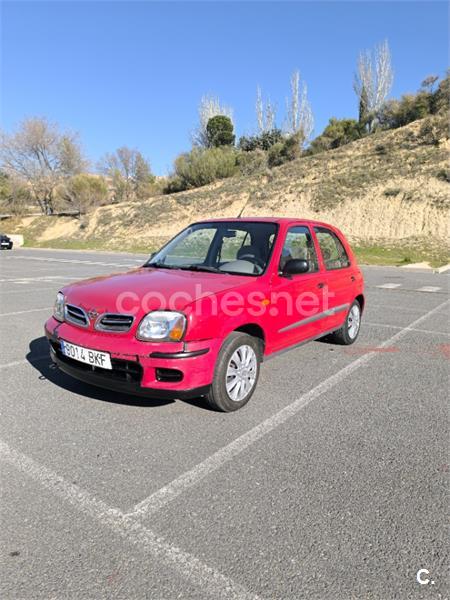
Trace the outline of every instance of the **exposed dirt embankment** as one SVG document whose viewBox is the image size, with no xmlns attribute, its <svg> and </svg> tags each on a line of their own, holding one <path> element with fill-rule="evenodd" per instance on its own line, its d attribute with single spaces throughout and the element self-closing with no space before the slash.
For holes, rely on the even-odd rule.
<svg viewBox="0 0 450 600">
<path fill-rule="evenodd" d="M 424 142 L 420 133 L 420 121 L 401 129 L 374 135 L 332 151 L 301 159 L 251 178 L 235 177 L 210 186 L 169 196 L 159 196 L 146 201 L 118 204 L 98 208 L 81 220 L 67 217 L 33 217 L 3 222 L 2 228 L 12 233 L 23 233 L 26 239 L 42 244 L 65 245 L 72 241 L 87 247 L 117 248 L 156 247 L 192 221 L 214 217 L 235 217 L 242 211 L 243 216 L 296 216 L 328 221 L 338 226 L 354 241 L 364 244 L 393 244 L 412 239 L 432 240 L 437 246 L 447 243 L 449 221 L 448 140 L 443 140 L 437 145 Z"/>
</svg>

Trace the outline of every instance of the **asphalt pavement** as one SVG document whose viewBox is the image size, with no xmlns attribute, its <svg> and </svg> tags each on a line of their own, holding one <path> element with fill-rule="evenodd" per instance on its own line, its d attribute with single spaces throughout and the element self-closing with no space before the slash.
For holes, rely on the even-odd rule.
<svg viewBox="0 0 450 600">
<path fill-rule="evenodd" d="M 154 401 L 106 391 L 83 384 L 51 368 L 43 327 L 59 288 L 67 282 L 138 266 L 144 255 L 21 249 L 0 253 L 0 363 L 1 391 L 0 472 L 1 478 L 0 597 L 7 600 L 176 599 L 333 599 L 448 599 L 448 545 L 446 537 L 449 420 L 448 415 L 448 369 L 450 354 L 448 275 L 394 268 L 366 267 L 366 306 L 359 341 L 349 348 L 316 341 L 264 362 L 258 389 L 247 407 L 231 415 L 213 412 L 201 401 Z"/>
</svg>

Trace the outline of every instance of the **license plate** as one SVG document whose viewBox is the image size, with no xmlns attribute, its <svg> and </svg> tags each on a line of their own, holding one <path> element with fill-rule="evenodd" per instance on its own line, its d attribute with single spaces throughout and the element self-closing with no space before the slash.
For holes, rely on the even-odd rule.
<svg viewBox="0 0 450 600">
<path fill-rule="evenodd" d="M 94 366 L 111 370 L 112 368 L 111 361 L 109 353 L 89 349 L 61 340 L 61 350 L 64 355 L 75 360 Z"/>
</svg>

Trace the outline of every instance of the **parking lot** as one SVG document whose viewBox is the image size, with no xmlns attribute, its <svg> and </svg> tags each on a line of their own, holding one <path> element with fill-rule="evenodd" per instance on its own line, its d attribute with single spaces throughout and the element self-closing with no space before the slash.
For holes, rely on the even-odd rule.
<svg viewBox="0 0 450 600">
<path fill-rule="evenodd" d="M 138 266 L 145 256 L 103 253 L 20 249 L 0 254 L 1 398 L 1 597 L 7 599 L 176 599 L 253 599 L 446 598 L 448 587 L 445 524 L 446 503 L 445 484 L 448 474 L 448 362 L 450 357 L 448 275 L 381 267 L 365 267 L 367 305 L 358 342 L 349 347 L 314 341 L 263 363 L 259 387 L 248 406 L 234 414 L 211 412 L 202 401 L 153 401 L 101 390 L 74 380 L 51 368 L 43 327 L 58 289 L 70 281 Z M 415 576 L 420 568 L 429 570 L 428 583 L 420 586 Z"/>
</svg>

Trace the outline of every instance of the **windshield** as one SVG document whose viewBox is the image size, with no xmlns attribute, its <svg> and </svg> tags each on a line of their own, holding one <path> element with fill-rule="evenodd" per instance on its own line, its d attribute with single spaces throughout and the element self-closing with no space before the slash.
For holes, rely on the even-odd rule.
<svg viewBox="0 0 450 600">
<path fill-rule="evenodd" d="M 277 228 L 276 223 L 254 222 L 234 222 L 200 223 L 194 224 L 182 232 L 151 258 L 145 266 L 215 272 L 223 272 L 247 275 L 258 275 L 264 272 L 268 263 L 276 236 Z"/>
</svg>

